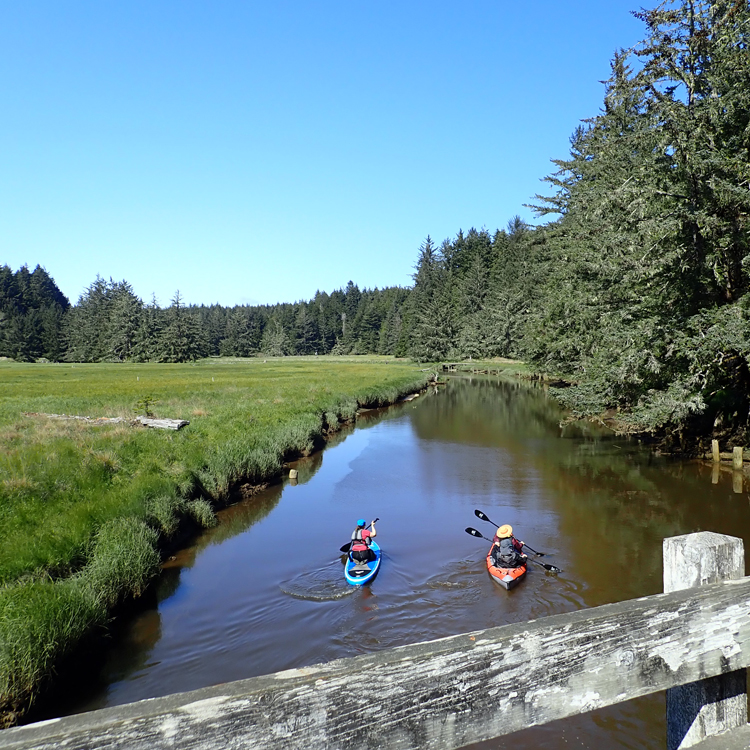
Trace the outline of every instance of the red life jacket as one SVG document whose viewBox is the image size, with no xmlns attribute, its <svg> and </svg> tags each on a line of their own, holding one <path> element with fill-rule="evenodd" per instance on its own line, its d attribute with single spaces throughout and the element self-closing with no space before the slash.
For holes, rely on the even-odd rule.
<svg viewBox="0 0 750 750">
<path fill-rule="evenodd" d="M 371 534 L 370 530 L 357 528 L 352 534 L 352 540 L 351 551 L 363 551 L 368 549 L 369 545 L 369 538 Z"/>
</svg>

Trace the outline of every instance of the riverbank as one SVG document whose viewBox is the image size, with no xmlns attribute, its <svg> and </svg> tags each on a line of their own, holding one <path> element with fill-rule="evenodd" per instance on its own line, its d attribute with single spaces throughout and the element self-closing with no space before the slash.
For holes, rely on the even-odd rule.
<svg viewBox="0 0 750 750">
<path fill-rule="evenodd" d="M 18 721 L 64 656 L 91 631 L 104 625 L 112 610 L 123 598 L 140 595 L 158 571 L 162 553 L 176 536 L 185 517 L 204 527 L 214 522 L 213 510 L 235 494 L 251 494 L 256 486 L 280 477 L 285 461 L 308 454 L 322 445 L 326 434 L 355 418 L 359 407 L 383 406 L 423 386 L 429 376 L 410 363 L 389 358 L 309 358 L 254 360 L 211 359 L 188 365 L 81 365 L 0 363 L 0 379 L 5 383 L 0 401 L 0 511 L 4 541 L 0 554 L 0 703 L 5 726 Z M 50 419 L 43 414 L 132 419 L 135 410 L 191 423 L 180 431 L 153 430 L 124 423 Z"/>
</svg>

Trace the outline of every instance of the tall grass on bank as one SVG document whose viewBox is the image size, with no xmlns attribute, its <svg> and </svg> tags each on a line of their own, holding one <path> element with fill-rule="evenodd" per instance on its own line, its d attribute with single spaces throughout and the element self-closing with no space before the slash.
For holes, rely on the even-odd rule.
<svg viewBox="0 0 750 750">
<path fill-rule="evenodd" d="M 3 714 L 0 726 L 13 724 L 28 706 L 39 687 L 48 677 L 57 661 L 93 627 L 104 622 L 106 615 L 105 607 L 78 578 L 62 581 L 30 581 L 0 589 L 0 693 L 3 703 Z"/>
<path fill-rule="evenodd" d="M 411 364 L 379 359 L 319 357 L 270 360 L 207 360 L 187 365 L 85 365 L 0 363 L 0 557 L 0 707 L 8 716 L 26 706 L 59 659 L 93 627 L 106 621 L 107 613 L 123 596 L 140 594 L 158 569 L 160 545 L 175 534 L 183 518 L 191 517 L 204 527 L 214 523 L 213 507 L 225 503 L 237 485 L 262 483 L 278 475 L 287 459 L 313 451 L 325 433 L 352 419 L 358 407 L 385 405 L 423 386 L 426 378 Z M 95 425 L 40 416 L 46 414 L 133 418 L 133 406 L 147 399 L 158 416 L 186 419 L 191 425 L 178 432 L 151 430 L 120 424 Z"/>
</svg>

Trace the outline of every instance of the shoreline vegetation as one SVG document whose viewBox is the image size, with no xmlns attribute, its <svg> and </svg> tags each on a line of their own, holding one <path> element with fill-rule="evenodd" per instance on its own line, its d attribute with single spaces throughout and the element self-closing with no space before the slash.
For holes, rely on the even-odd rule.
<svg viewBox="0 0 750 750">
<path fill-rule="evenodd" d="M 57 668 L 88 636 L 105 628 L 118 604 L 142 594 L 159 570 L 164 554 L 177 543 L 187 523 L 197 529 L 215 524 L 215 510 L 281 477 L 285 463 L 323 447 L 327 436 L 356 419 L 358 409 L 387 406 L 426 386 L 435 375 L 410 362 L 387 357 L 286 357 L 282 359 L 208 359 L 186 364 L 26 364 L 0 361 L 0 377 L 5 384 L 0 399 L 0 509 L 4 543 L 0 552 L 0 727 L 17 724 L 51 682 Z M 131 426 L 135 412 L 190 421 L 180 432 Z M 39 415 L 48 413 L 124 419 L 120 422 L 49 419 Z"/>
</svg>

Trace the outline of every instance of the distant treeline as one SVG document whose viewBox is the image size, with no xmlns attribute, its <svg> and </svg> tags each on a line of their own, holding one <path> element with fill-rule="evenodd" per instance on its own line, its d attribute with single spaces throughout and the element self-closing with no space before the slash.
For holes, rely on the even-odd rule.
<svg viewBox="0 0 750 750">
<path fill-rule="evenodd" d="M 536 197 L 535 212 L 552 220 L 533 229 L 516 217 L 500 232 L 470 230 L 436 246 L 429 237 L 420 248 L 411 289 L 361 290 L 355 285 L 300 303 L 258 307 L 184 307 L 177 294 L 169 308 L 142 304 L 127 283 L 97 279 L 72 309 L 43 270 L 0 271 L 0 354 L 25 359 L 182 361 L 204 355 L 371 353 L 393 354 L 428 361 L 466 357 L 519 356 L 544 370 L 566 375 L 577 384 L 558 395 L 578 414 L 618 413 L 636 429 L 666 431 L 678 442 L 703 433 L 747 443 L 750 400 L 750 230 L 750 4 L 745 0 L 667 0 L 656 9 L 635 14 L 647 27 L 643 43 L 614 55 L 601 113 L 581 123 L 571 137 L 571 153 L 547 179 L 553 194 Z"/>
<path fill-rule="evenodd" d="M 456 356 L 487 356 L 511 353 L 511 341 L 505 332 L 507 325 L 498 315 L 478 326 L 478 313 L 485 309 L 492 278 L 524 232 L 524 224 L 516 218 L 513 235 L 499 230 L 494 236 L 473 230 L 435 249 L 429 236 L 421 249 L 414 288 L 361 289 L 351 281 L 343 290 L 317 292 L 313 300 L 260 306 L 185 305 L 177 291 L 168 308 L 142 302 L 128 282 L 97 277 L 73 307 L 41 266 L 30 272 L 25 266 L 15 273 L 7 266 L 0 267 L 0 355 L 23 361 L 118 362 L 185 362 L 208 356 L 252 356 L 260 353 L 272 356 L 319 354 L 386 354 L 436 360 L 449 352 Z M 450 305 L 450 330 L 445 330 L 444 304 Z M 448 289 L 448 278 L 461 280 L 457 287 Z"/>
</svg>

